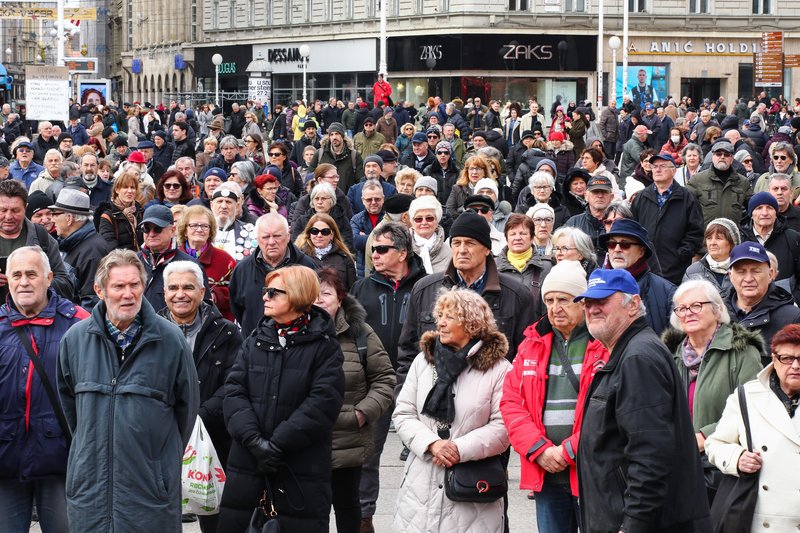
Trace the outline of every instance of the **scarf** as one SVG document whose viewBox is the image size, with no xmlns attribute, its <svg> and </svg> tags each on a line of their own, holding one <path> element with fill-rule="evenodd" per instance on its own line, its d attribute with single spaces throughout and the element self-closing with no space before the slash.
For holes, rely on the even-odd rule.
<svg viewBox="0 0 800 533">
<path fill-rule="evenodd" d="M 518 272 L 522 272 L 533 255 L 533 249 L 529 247 L 525 252 L 521 253 L 517 253 L 513 252 L 509 249 L 507 253 L 507 259 Z"/>
<path fill-rule="evenodd" d="M 282 347 L 285 347 L 287 342 L 287 337 L 296 334 L 296 333 L 305 331 L 310 321 L 310 314 L 305 313 L 288 323 L 282 324 L 275 321 L 275 325 L 278 336 L 278 340 Z"/>
<path fill-rule="evenodd" d="M 442 344 L 437 336 L 434 347 L 434 383 L 426 398 L 421 413 L 430 417 L 443 424 L 451 424 L 455 418 L 455 406 L 453 388 L 454 383 L 463 370 L 467 367 L 467 358 L 478 351 L 482 345 L 482 341 L 476 339 L 471 341 L 463 348 L 457 352 Z"/>
<path fill-rule="evenodd" d="M 141 249 L 142 255 L 146 263 L 148 263 L 151 267 L 151 271 L 155 271 L 159 267 L 170 262 L 174 258 L 177 253 L 177 248 L 170 248 L 161 253 L 155 253 L 150 250 L 144 245 Z"/>
<path fill-rule="evenodd" d="M 706 260 L 709 266 L 709 268 L 712 272 L 723 275 L 728 273 L 730 266 L 730 256 L 725 261 L 719 262 L 712 259 L 710 255 L 706 254 Z"/>
<path fill-rule="evenodd" d="M 135 201 L 131 206 L 124 206 L 119 200 L 118 198 L 112 201 L 115 206 L 119 208 L 121 212 L 125 215 L 129 223 L 133 228 L 135 233 L 137 223 L 135 218 L 136 210 L 136 205 Z"/>
<path fill-rule="evenodd" d="M 691 344 L 688 337 L 688 335 L 684 342 L 681 357 L 684 365 L 688 369 L 689 383 L 694 382 L 697 378 L 703 358 L 715 336 L 720 326 L 718 326 L 706 346 L 703 354 L 698 354 L 694 347 Z"/>
<path fill-rule="evenodd" d="M 433 270 L 430 252 L 438 239 L 435 231 L 430 238 L 426 239 L 413 232 L 414 242 L 419 248 L 417 254 L 422 260 L 426 273 L 429 274 L 433 273 Z"/>
<path fill-rule="evenodd" d="M 332 241 L 330 244 L 322 248 L 314 248 L 314 252 L 317 258 L 317 259 L 321 261 L 332 249 L 333 245 Z"/>
<path fill-rule="evenodd" d="M 779 379 L 776 372 L 773 371 L 770 375 L 769 380 L 770 387 L 784 406 L 790 418 L 793 418 L 800 403 L 800 394 L 796 394 L 792 397 L 789 397 L 781 388 Z"/>
<path fill-rule="evenodd" d="M 200 257 L 206 250 L 211 245 L 207 242 L 200 250 L 194 250 L 189 244 L 186 240 L 183 247 L 185 252 L 191 256 L 191 257 L 196 258 Z"/>
</svg>

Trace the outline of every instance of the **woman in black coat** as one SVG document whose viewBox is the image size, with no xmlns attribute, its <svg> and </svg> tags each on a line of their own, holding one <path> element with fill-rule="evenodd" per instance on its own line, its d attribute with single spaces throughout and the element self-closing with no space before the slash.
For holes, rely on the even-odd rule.
<svg viewBox="0 0 800 533">
<path fill-rule="evenodd" d="M 223 407 L 226 424 L 233 441 L 228 460 L 227 482 L 222 499 L 218 533 L 242 533 L 265 490 L 269 488 L 282 530 L 307 533 L 328 533 L 331 498 L 331 450 L 332 428 L 342 406 L 344 392 L 343 355 L 338 343 L 333 322 L 326 312 L 312 305 L 319 293 L 319 280 L 311 268 L 295 265 L 270 272 L 266 277 L 263 301 L 265 317 L 246 340 L 228 377 Z"/>
<path fill-rule="evenodd" d="M 338 226 L 333 218 L 323 213 L 316 213 L 309 219 L 302 233 L 297 237 L 295 244 L 300 250 L 311 258 L 322 268 L 329 268 L 337 273 L 346 290 L 350 289 L 356 280 L 355 258 L 343 241 Z"/>
</svg>

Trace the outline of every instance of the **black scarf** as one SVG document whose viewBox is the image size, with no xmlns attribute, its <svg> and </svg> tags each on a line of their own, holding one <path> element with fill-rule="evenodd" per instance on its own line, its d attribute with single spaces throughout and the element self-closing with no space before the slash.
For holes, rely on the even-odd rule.
<svg viewBox="0 0 800 533">
<path fill-rule="evenodd" d="M 770 375 L 769 382 L 771 390 L 775 393 L 784 406 L 790 418 L 793 418 L 800 402 L 800 394 L 796 394 L 792 397 L 789 397 L 783 390 L 780 385 L 780 381 L 776 372 L 773 371 Z"/>
<path fill-rule="evenodd" d="M 424 403 L 422 414 L 429 416 L 442 423 L 449 424 L 453 422 L 455 417 L 455 408 L 453 386 L 458 377 L 467 365 L 467 355 L 479 339 L 473 339 L 459 351 L 454 351 L 441 343 L 438 336 L 435 342 L 433 354 L 436 379 Z"/>
</svg>

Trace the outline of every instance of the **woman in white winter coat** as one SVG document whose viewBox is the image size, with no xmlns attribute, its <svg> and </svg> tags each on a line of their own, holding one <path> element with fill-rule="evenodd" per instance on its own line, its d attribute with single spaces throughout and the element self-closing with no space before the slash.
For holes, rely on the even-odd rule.
<svg viewBox="0 0 800 533">
<path fill-rule="evenodd" d="M 746 439 L 737 392 L 729 396 L 721 418 L 714 433 L 705 440 L 705 450 L 709 461 L 727 475 L 759 472 L 757 501 L 750 531 L 795 531 L 800 521 L 800 411 L 800 324 L 789 324 L 774 335 L 771 342 L 772 362 L 759 373 L 756 379 L 744 385 L 753 446 L 753 451 L 746 451 Z"/>
<path fill-rule="evenodd" d="M 455 502 L 448 499 L 444 488 L 446 468 L 455 464 L 482 459 L 500 454 L 508 448 L 509 441 L 499 408 L 504 378 L 511 365 L 505 358 L 508 345 L 506 338 L 498 330 L 490 308 L 483 298 L 473 291 L 465 289 L 452 289 L 441 294 L 433 307 L 438 330 L 425 333 L 420 340 L 421 352 L 414 361 L 396 403 L 393 419 L 397 433 L 410 451 L 398 497 L 392 531 L 420 533 L 501 533 L 504 526 L 503 501 L 499 499 L 490 503 Z"/>
</svg>

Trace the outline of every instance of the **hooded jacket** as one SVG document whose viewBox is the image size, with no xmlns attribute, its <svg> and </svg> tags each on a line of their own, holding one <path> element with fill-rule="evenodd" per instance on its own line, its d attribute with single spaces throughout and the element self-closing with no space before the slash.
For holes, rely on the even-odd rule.
<svg viewBox="0 0 800 533">
<path fill-rule="evenodd" d="M 320 147 L 315 154 L 309 166 L 309 172 L 313 172 L 319 164 L 324 163 L 333 164 L 337 169 L 340 179 L 337 185 L 342 191 L 346 193 L 351 185 L 358 182 L 364 176 L 363 171 L 363 159 L 354 146 L 352 139 L 344 136 L 343 143 L 343 149 L 341 153 L 337 155 L 333 153 L 330 143 L 329 135 L 325 135 L 320 142 Z"/>
</svg>

